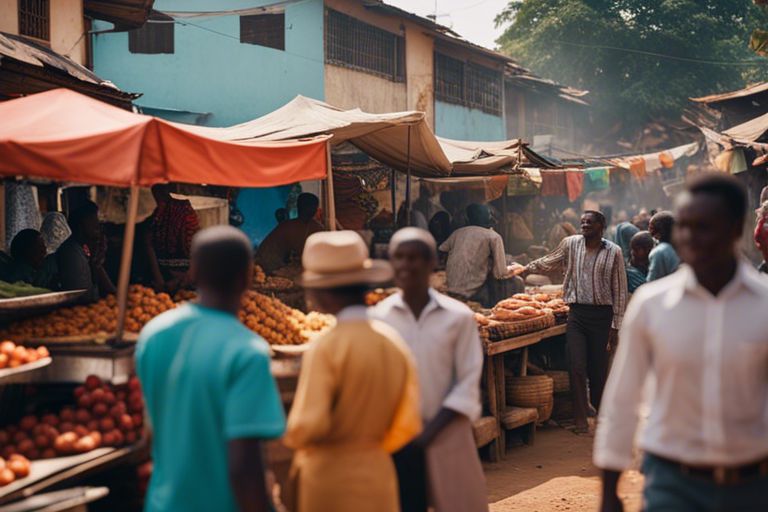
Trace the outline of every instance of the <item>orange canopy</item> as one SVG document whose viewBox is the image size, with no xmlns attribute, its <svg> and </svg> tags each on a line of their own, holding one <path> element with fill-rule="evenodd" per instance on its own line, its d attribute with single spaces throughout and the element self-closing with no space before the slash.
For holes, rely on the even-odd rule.
<svg viewBox="0 0 768 512">
<path fill-rule="evenodd" d="M 122 187 L 134 185 L 148 187 L 158 183 L 173 182 L 245 187 L 268 187 L 327 177 L 326 137 L 278 142 L 241 143 L 229 142 L 194 133 L 181 124 L 172 123 L 155 117 L 131 113 L 67 89 L 58 89 L 0 103 L 0 175 L 24 175 L 63 181 Z"/>
</svg>

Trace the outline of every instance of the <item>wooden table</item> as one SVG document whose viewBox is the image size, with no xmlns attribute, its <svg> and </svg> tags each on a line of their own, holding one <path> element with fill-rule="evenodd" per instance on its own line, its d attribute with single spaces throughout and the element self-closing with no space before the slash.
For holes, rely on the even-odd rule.
<svg viewBox="0 0 768 512">
<path fill-rule="evenodd" d="M 528 348 L 546 339 L 562 335 L 566 333 L 566 325 L 562 324 L 543 330 L 503 340 L 485 343 L 485 369 L 484 382 L 488 395 L 489 412 L 497 421 L 498 427 L 498 438 L 492 443 L 490 453 L 491 460 L 498 460 L 504 457 L 506 447 L 505 430 L 501 424 L 501 419 L 506 411 L 507 406 L 506 401 L 505 372 L 504 354 L 515 350 L 522 349 L 522 355 L 520 367 L 520 375 L 527 375 Z"/>
</svg>

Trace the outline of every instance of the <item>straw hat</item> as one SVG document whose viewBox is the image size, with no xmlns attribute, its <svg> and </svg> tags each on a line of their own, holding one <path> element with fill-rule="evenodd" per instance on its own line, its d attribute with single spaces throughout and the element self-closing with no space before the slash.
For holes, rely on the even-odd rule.
<svg viewBox="0 0 768 512">
<path fill-rule="evenodd" d="M 335 288 L 348 286 L 372 284 L 383 284 L 393 279 L 393 271 L 391 265 L 386 261 L 370 259 L 368 250 L 362 238 L 354 231 L 318 232 L 307 238 L 301 261 L 305 270 L 298 282 L 305 288 Z"/>
</svg>

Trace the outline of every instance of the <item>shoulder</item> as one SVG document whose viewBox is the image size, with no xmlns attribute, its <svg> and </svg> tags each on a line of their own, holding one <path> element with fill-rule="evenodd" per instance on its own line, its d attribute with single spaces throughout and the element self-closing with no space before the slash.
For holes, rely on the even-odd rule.
<svg viewBox="0 0 768 512">
<path fill-rule="evenodd" d="M 685 276 L 684 271 L 678 271 L 662 278 L 645 284 L 636 291 L 632 298 L 631 302 L 640 305 L 656 303 L 663 300 L 669 293 L 681 290 L 685 287 Z"/>
<path fill-rule="evenodd" d="M 165 312 L 155 317 L 147 323 L 141 331 L 140 336 L 139 343 L 144 342 L 148 340 L 178 327 L 179 323 L 185 319 L 192 316 L 192 311 L 189 305 L 182 305 L 174 309 Z"/>
<path fill-rule="evenodd" d="M 433 290 L 435 299 L 442 308 L 459 318 L 474 321 L 474 313 L 467 305 L 457 300 Z"/>
<path fill-rule="evenodd" d="M 614 252 L 621 252 L 621 248 L 615 243 L 609 240 L 605 239 L 603 239 L 603 243 L 606 249 L 607 248 L 609 251 Z"/>
</svg>

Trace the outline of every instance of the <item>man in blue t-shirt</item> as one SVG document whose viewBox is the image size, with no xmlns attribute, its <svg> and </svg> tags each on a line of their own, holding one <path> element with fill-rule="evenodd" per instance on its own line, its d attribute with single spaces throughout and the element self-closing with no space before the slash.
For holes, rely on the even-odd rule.
<svg viewBox="0 0 768 512">
<path fill-rule="evenodd" d="M 680 264 L 680 260 L 672 243 L 672 238 L 675 219 L 672 213 L 667 211 L 663 211 L 655 214 L 652 218 L 649 225 L 649 232 L 659 243 L 651 252 L 649 256 L 649 268 L 647 278 L 647 282 L 651 282 L 667 276 L 677 271 Z"/>
<path fill-rule="evenodd" d="M 194 238 L 191 257 L 191 272 L 199 294 L 199 303 L 185 305 L 157 317 L 142 330 L 136 353 L 137 371 L 142 387 L 153 431 L 153 448 L 154 470 L 145 506 L 147 512 L 176 511 L 272 511 L 272 504 L 265 480 L 265 462 L 263 456 L 263 441 L 281 436 L 285 426 L 284 410 L 270 368 L 269 348 L 265 341 L 241 324 L 236 316 L 243 295 L 251 281 L 252 257 L 250 242 L 240 231 L 230 227 L 216 227 L 201 232 Z"/>
</svg>

